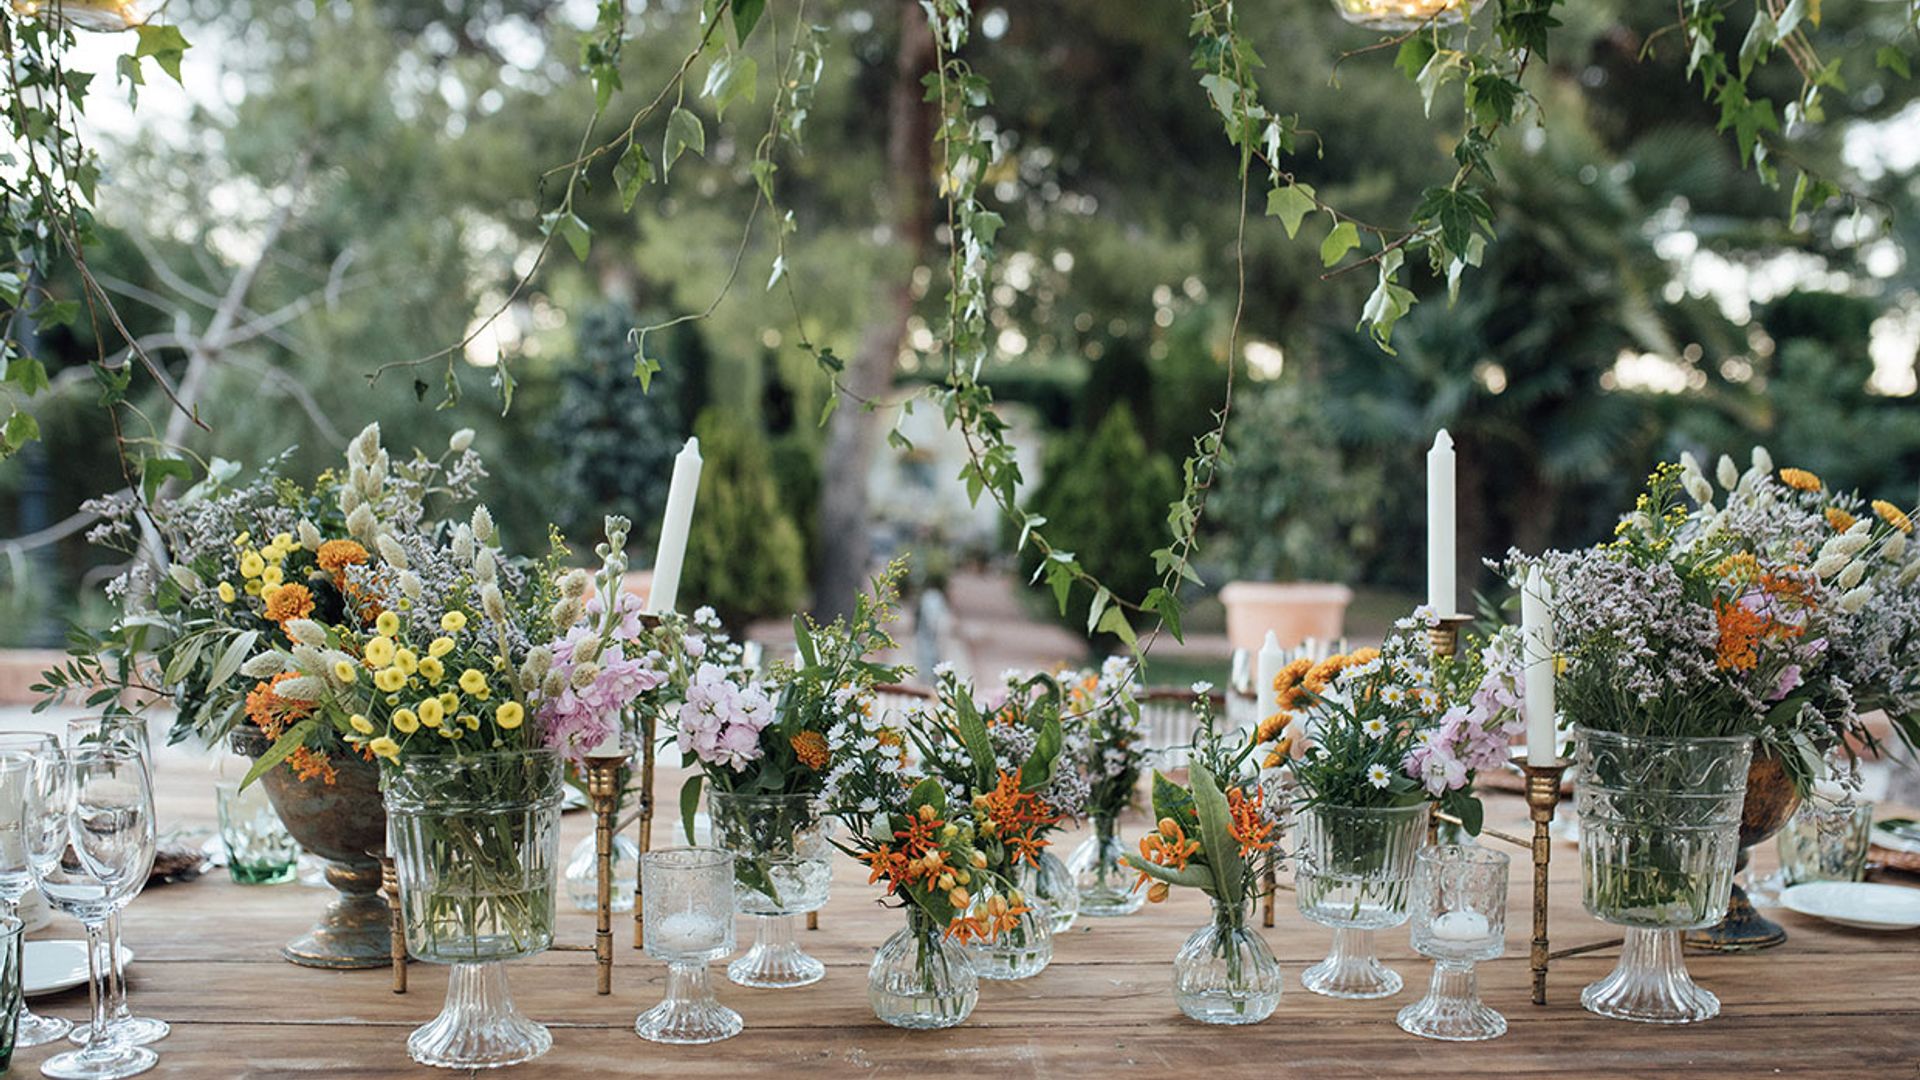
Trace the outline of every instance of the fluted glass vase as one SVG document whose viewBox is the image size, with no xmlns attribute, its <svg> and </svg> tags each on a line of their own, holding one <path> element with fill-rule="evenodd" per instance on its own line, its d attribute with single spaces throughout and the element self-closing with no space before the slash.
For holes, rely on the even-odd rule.
<svg viewBox="0 0 1920 1080">
<path fill-rule="evenodd" d="M 1020 879 L 1021 887 L 1030 900 L 1046 908 L 1054 936 L 1064 933 L 1077 921 L 1080 910 L 1080 899 L 1074 876 L 1063 861 L 1048 848 L 1042 848 L 1034 865 L 1022 865 Z"/>
<path fill-rule="evenodd" d="M 907 925 L 892 935 L 877 951 L 868 972 L 869 1001 L 877 1018 L 892 1026 L 908 1029 L 932 1029 L 952 1027 L 966 1021 L 978 999 L 978 978 L 967 952 L 949 939 L 934 919 L 915 905 L 906 906 Z"/>
<path fill-rule="evenodd" d="M 434 1021 L 416 1030 L 408 1040 L 409 1056 L 425 1065 L 466 1069 L 511 1065 L 534 1059 L 552 1046 L 548 1029 L 517 1011 L 508 988 L 504 963 L 543 952 L 552 943 L 558 858 L 558 829 L 562 790 L 561 760 L 553 750 L 494 752 L 462 757 L 422 755 L 387 777 L 385 801 L 410 954 L 417 959 L 452 965 L 444 1008 Z"/>
<path fill-rule="evenodd" d="M 1375 955 L 1373 932 L 1405 923 L 1415 855 L 1425 839 L 1430 806 L 1424 802 L 1407 806 L 1357 807 L 1314 804 L 1300 808 L 1296 895 L 1299 910 L 1307 919 L 1335 930 L 1328 957 L 1302 973 L 1301 986 L 1316 993 L 1337 998 L 1368 999 L 1391 996 L 1403 987 L 1401 975 L 1381 963 Z"/>
<path fill-rule="evenodd" d="M 1682 931 L 1715 925 L 1727 910 L 1739 848 L 1739 831 L 1753 741 L 1747 736 L 1688 739 L 1650 738 L 1576 728 L 1576 799 L 1580 815 L 1583 903 L 1590 914 L 1626 930 L 1620 963 L 1609 976 L 1583 989 L 1582 1004 L 1590 1011 L 1613 1018 L 1667 1024 L 1698 1022 L 1719 1014 L 1718 997 L 1693 983 L 1686 970 L 1681 947 Z"/>
<path fill-rule="evenodd" d="M 1212 919 L 1188 938 L 1174 960 L 1174 994 L 1181 1011 L 1191 1019 L 1208 1024 L 1241 1025 L 1262 1022 L 1274 1012 L 1282 995 L 1282 974 L 1276 958 L 1258 933 L 1247 928 L 1247 914 L 1252 901 L 1233 906 L 1217 898 L 1212 900 Z"/>
<path fill-rule="evenodd" d="M 1145 890 L 1132 888 L 1139 874 L 1123 864 L 1126 848 L 1120 837 L 1119 824 L 1115 817 L 1096 815 L 1093 820 L 1094 833 L 1076 848 L 1067 865 L 1074 880 L 1079 899 L 1080 912 L 1091 917 L 1115 917 L 1129 915 L 1139 910 L 1145 901 Z"/>
<path fill-rule="evenodd" d="M 1022 889 L 988 882 L 981 876 L 981 886 L 973 895 L 967 914 L 984 922 L 1001 911 L 1019 911 L 1011 925 L 991 937 L 972 941 L 964 947 L 979 978 L 995 980 L 1017 980 L 1037 975 L 1050 963 L 1053 953 L 1053 923 L 1051 913 L 1044 905 L 1030 900 Z"/>
<path fill-rule="evenodd" d="M 831 875 L 831 820 L 821 799 L 808 795 L 747 795 L 712 791 L 707 799 L 715 843 L 735 854 L 735 906 L 739 912 L 753 917 L 756 937 L 748 952 L 727 967 L 728 978 L 736 984 L 762 988 L 790 988 L 814 983 L 825 975 L 823 963 L 801 950 L 793 935 L 793 915 L 818 910 L 828 900 Z"/>
</svg>

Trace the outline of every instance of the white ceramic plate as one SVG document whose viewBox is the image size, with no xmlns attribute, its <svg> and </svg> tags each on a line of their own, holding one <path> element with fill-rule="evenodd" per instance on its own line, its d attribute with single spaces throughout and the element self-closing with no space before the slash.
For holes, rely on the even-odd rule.
<svg viewBox="0 0 1920 1080">
<path fill-rule="evenodd" d="M 1845 882 L 1815 882 L 1790 887 L 1782 893 L 1782 905 L 1793 911 L 1850 927 L 1874 930 L 1900 931 L 1920 928 L 1920 890 L 1884 884 Z"/>
<path fill-rule="evenodd" d="M 26 943 L 23 958 L 23 991 L 26 997 L 44 996 L 84 985 L 88 978 L 86 943 L 82 940 L 33 940 Z M 133 951 L 123 945 L 120 951 L 122 972 L 133 959 Z"/>
</svg>

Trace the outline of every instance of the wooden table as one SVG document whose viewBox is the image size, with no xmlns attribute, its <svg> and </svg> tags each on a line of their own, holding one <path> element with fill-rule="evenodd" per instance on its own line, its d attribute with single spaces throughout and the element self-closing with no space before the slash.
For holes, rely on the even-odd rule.
<svg viewBox="0 0 1920 1080">
<path fill-rule="evenodd" d="M 1271 1020 L 1248 1028 L 1214 1028 L 1184 1020 L 1170 997 L 1171 959 L 1187 935 L 1207 918 L 1204 898 L 1188 892 L 1125 919 L 1082 919 L 1057 942 L 1052 967 L 1026 982 L 984 984 L 969 1023 L 945 1032 L 904 1032 L 878 1023 L 866 1003 L 865 975 L 873 949 L 903 923 L 900 913 L 879 908 L 859 866 L 843 858 L 818 932 L 800 931 L 804 946 L 828 966 L 824 982 L 792 991 L 744 990 L 717 976 L 718 995 L 745 1017 L 745 1033 L 721 1044 L 694 1048 L 655 1046 L 632 1034 L 634 1018 L 663 995 L 664 969 L 634 949 L 622 921 L 611 997 L 595 996 L 590 953 L 551 953 L 512 965 L 511 982 L 522 1009 L 553 1029 L 554 1050 L 512 1076 L 850 1077 L 975 1075 L 994 1078 L 1198 1075 L 1331 1077 L 1572 1075 L 1586 1077 L 1915 1076 L 1920 1060 L 1920 933 L 1885 935 L 1843 930 L 1779 911 L 1793 938 L 1757 956 L 1693 956 L 1689 969 L 1723 1000 L 1723 1016 L 1701 1026 L 1666 1028 L 1602 1020 L 1579 1008 L 1578 991 L 1612 967 L 1611 954 L 1579 956 L 1556 964 L 1545 1008 L 1528 1002 L 1526 870 L 1517 850 L 1507 958 L 1479 967 L 1484 998 L 1509 1018 L 1510 1033 L 1493 1042 L 1457 1045 L 1412 1038 L 1397 1030 L 1393 1015 L 1423 990 L 1429 966 L 1411 953 L 1403 929 L 1377 935 L 1381 954 L 1406 977 L 1408 989 L 1382 1002 L 1339 1002 L 1300 989 L 1300 971 L 1324 955 L 1330 932 L 1305 922 L 1281 893 L 1278 926 L 1264 932 L 1286 972 L 1285 996 Z M 407 1033 L 437 1013 L 445 986 L 443 968 L 415 963 L 407 995 L 391 994 L 387 970 L 337 973 L 296 968 L 279 959 L 277 947 L 307 926 L 327 900 L 325 892 L 301 886 L 238 887 L 218 871 L 195 883 L 154 888 L 127 910 L 125 938 L 138 955 L 130 979 L 136 1010 L 173 1023 L 154 1075 L 211 1078 L 318 1074 L 359 1077 L 448 1075 L 408 1061 Z M 214 811 L 207 766 L 170 750 L 160 766 L 164 824 L 210 824 Z M 1558 846 L 1552 901 L 1558 947 L 1613 935 L 1580 909 L 1574 849 Z M 589 944 L 593 916 L 568 910 L 563 899 L 560 940 Z M 1489 823 L 1517 830 L 1523 812 L 1517 798 L 1493 796 Z M 87 1009 L 83 990 L 39 1001 L 47 1013 L 81 1018 Z M 16 1074 L 32 1077 L 49 1050 L 35 1047 L 15 1056 Z M 562 852 L 591 828 L 587 814 L 568 814 Z M 62 919 L 42 936 L 76 936 L 77 928 Z M 661 777 L 661 792 L 678 790 L 671 774 Z"/>
</svg>

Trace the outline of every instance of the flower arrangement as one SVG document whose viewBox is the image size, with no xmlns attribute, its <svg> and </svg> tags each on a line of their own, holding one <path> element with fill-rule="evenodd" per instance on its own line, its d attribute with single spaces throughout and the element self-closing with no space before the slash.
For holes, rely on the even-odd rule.
<svg viewBox="0 0 1920 1080">
<path fill-rule="evenodd" d="M 1274 683 L 1280 708 L 1257 727 L 1252 742 L 1271 746 L 1265 762 L 1271 767 L 1287 762 L 1297 737 L 1304 745 L 1290 769 L 1305 804 L 1368 808 L 1412 805 L 1430 799 L 1477 834 L 1484 814 L 1470 784 L 1477 770 L 1498 767 L 1508 760 L 1512 735 L 1525 730 L 1519 707 L 1517 638 L 1508 630 L 1483 641 L 1469 640 L 1460 657 L 1435 657 L 1427 644 L 1426 630 L 1438 622 L 1425 606 L 1400 619 L 1379 648 L 1364 648 L 1317 661 L 1298 659 L 1281 670 Z"/>
<path fill-rule="evenodd" d="M 1156 769 L 1151 792 L 1156 829 L 1141 839 L 1137 855 L 1128 855 L 1126 863 L 1141 874 L 1136 886 L 1147 885 L 1150 902 L 1164 901 L 1174 885 L 1198 889 L 1235 913 L 1253 896 L 1283 855 L 1278 845 L 1284 809 L 1281 798 L 1267 788 L 1249 764 L 1257 744 L 1250 741 L 1232 748 L 1218 736 L 1208 693 L 1195 692 L 1196 736 L 1187 785 L 1178 785 Z"/>
<path fill-rule="evenodd" d="M 522 665 L 527 675 L 539 677 L 528 693 L 543 728 L 546 741 L 577 767 L 589 752 L 630 727 L 634 707 L 668 679 L 658 666 L 652 635 L 642 620 L 641 600 L 622 587 L 627 565 L 624 548 L 631 524 L 625 517 L 609 516 L 605 522 L 605 539 L 596 549 L 602 565 L 590 583 L 584 570 L 573 569 L 561 574 L 548 620 L 558 633 L 544 644 L 530 649 Z"/>
<path fill-rule="evenodd" d="M 1111 821 L 1132 806 L 1147 756 L 1147 735 L 1138 704 L 1134 664 L 1124 657 L 1109 657 L 1097 672 L 1067 672 L 1058 677 L 1066 695 L 1062 718 L 1069 756 L 1087 783 L 1086 816 Z"/>
</svg>

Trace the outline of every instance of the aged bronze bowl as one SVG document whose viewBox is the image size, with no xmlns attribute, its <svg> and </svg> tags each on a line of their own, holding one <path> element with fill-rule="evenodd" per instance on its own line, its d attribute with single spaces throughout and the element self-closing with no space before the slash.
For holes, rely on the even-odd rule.
<svg viewBox="0 0 1920 1080">
<path fill-rule="evenodd" d="M 305 849 L 326 862 L 326 880 L 339 894 L 308 933 L 284 945 L 282 955 L 293 964 L 334 970 L 385 967 L 391 962 L 388 905 L 381 895 L 381 857 L 386 846 L 386 822 L 377 765 L 349 755 L 334 755 L 336 781 L 330 785 L 318 779 L 302 780 L 284 764 L 268 770 L 259 780 L 290 835 Z M 236 752 L 257 760 L 271 745 L 263 733 L 248 725 L 232 732 L 231 743 Z"/>
<path fill-rule="evenodd" d="M 1801 800 L 1780 758 L 1772 753 L 1755 753 L 1750 766 L 1739 837 L 1740 849 L 1736 872 L 1744 872 L 1748 864 L 1750 848 L 1774 835 L 1790 819 Z M 1725 918 L 1715 926 L 1689 932 L 1684 941 L 1688 947 L 1722 952 L 1749 951 L 1776 946 L 1788 939 L 1786 929 L 1761 915 L 1736 879 Z"/>
</svg>

